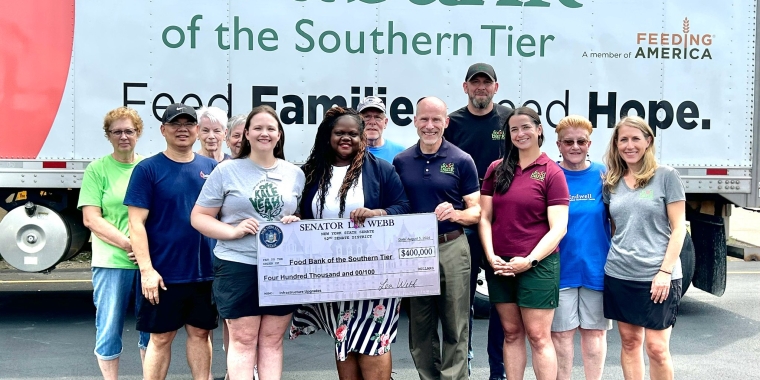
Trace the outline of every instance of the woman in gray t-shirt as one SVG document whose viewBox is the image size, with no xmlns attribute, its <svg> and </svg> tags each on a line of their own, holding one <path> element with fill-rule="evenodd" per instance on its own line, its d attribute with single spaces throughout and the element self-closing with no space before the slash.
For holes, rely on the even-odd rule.
<svg viewBox="0 0 760 380">
<path fill-rule="evenodd" d="M 606 156 L 607 172 L 604 182 L 603 199 L 609 210 L 612 224 L 613 236 L 605 268 L 604 293 L 604 313 L 606 318 L 617 320 L 622 343 L 621 360 L 624 372 L 632 378 L 643 379 L 645 366 L 642 351 L 645 342 L 649 359 L 651 378 L 673 378 L 673 367 L 668 345 L 681 296 L 681 268 L 679 256 L 686 233 L 685 218 L 685 192 L 677 171 L 670 167 L 658 165 L 655 158 L 653 131 L 641 117 L 625 117 L 616 125 Z"/>
<path fill-rule="evenodd" d="M 230 378 L 253 379 L 254 364 L 258 362 L 258 371 L 260 378 L 280 378 L 282 371 L 282 338 L 290 322 L 293 306 L 260 307 L 258 298 L 256 236 L 260 223 L 271 221 L 292 222 L 300 219 L 294 215 L 305 181 L 304 174 L 298 167 L 284 160 L 283 146 L 284 131 L 275 111 L 270 106 L 259 106 L 252 110 L 245 123 L 244 137 L 238 158 L 220 163 L 207 179 L 191 215 L 192 225 L 204 235 L 218 240 L 215 249 L 213 293 L 220 317 L 226 320 L 229 329 L 230 341 L 227 350 L 227 367 Z"/>
</svg>

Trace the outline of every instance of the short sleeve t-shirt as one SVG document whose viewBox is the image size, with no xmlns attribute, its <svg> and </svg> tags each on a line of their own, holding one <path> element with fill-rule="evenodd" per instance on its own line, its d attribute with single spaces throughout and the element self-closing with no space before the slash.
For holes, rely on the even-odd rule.
<svg viewBox="0 0 760 380">
<path fill-rule="evenodd" d="M 200 282 L 213 280 L 212 256 L 210 239 L 203 236 L 190 225 L 190 213 L 207 178 L 216 166 L 216 162 L 212 159 L 195 154 L 193 161 L 184 163 L 176 162 L 161 153 L 141 161 L 133 171 L 123 204 L 150 210 L 145 224 L 151 260 L 154 268 L 162 277 L 166 284 Z"/>
<path fill-rule="evenodd" d="M 199 206 L 212 208 L 220 207 L 220 220 L 228 225 L 236 226 L 245 219 L 253 218 L 260 222 L 280 221 L 284 216 L 295 214 L 304 185 L 305 179 L 303 172 L 296 166 L 286 161 L 278 159 L 275 165 L 269 168 L 264 168 L 247 158 L 242 158 L 225 161 L 219 164 L 206 181 L 196 203 Z M 218 240 L 213 254 L 219 259 L 252 265 L 257 265 L 257 246 L 256 235 L 249 234 L 239 239 L 231 240 Z"/>
<path fill-rule="evenodd" d="M 396 156 L 393 162 L 395 168 L 399 175 L 411 205 L 411 213 L 426 213 L 433 212 L 440 203 L 447 202 L 451 203 L 456 210 L 464 210 L 466 206 L 463 197 L 478 191 L 479 185 L 476 168 L 471 156 L 444 139 L 439 149 L 434 155 L 423 155 L 419 147 L 419 143 Z M 438 234 L 447 233 L 462 228 L 460 224 L 449 221 L 438 221 Z"/>
<path fill-rule="evenodd" d="M 367 146 L 367 150 L 375 156 L 386 161 L 387 162 L 392 163 L 395 156 L 406 149 L 402 146 L 386 139 L 385 138 L 383 145 L 379 147 L 371 146 Z"/>
<path fill-rule="evenodd" d="M 501 128 L 512 111 L 511 108 L 495 103 L 492 111 L 485 115 L 480 116 L 472 114 L 466 106 L 451 113 L 449 124 L 443 133 L 446 140 L 455 145 L 472 156 L 477 168 L 479 178 L 484 178 L 486 170 L 492 162 L 504 156 L 505 143 L 511 147 L 511 141 Z"/>
<path fill-rule="evenodd" d="M 144 157 L 136 156 L 134 163 L 122 163 L 116 160 L 110 154 L 90 163 L 85 170 L 77 208 L 81 210 L 85 206 L 94 206 L 100 208 L 102 217 L 122 233 L 129 237 L 128 218 L 127 208 L 123 203 L 130 177 L 134 168 Z M 139 269 L 136 265 L 129 260 L 127 252 L 103 241 L 92 233 L 92 267 L 96 267 L 120 269 Z"/>
<path fill-rule="evenodd" d="M 316 217 L 321 219 L 334 218 L 341 218 L 340 213 L 340 207 L 339 190 L 348 171 L 349 166 L 345 166 L 341 167 L 333 166 L 330 186 L 325 197 L 325 204 L 320 216 L 317 210 L 319 199 L 319 191 L 312 200 L 312 214 Z M 351 187 L 346 195 L 344 212 L 342 218 L 349 217 L 351 211 L 364 206 L 363 179 L 361 173 L 356 185 Z"/>
<path fill-rule="evenodd" d="M 604 267 L 610 244 L 610 226 L 602 195 L 602 175 L 606 170 L 604 165 L 592 162 L 589 167 L 583 170 L 575 171 L 562 168 L 568 185 L 570 197 L 568 227 L 565 235 L 559 245 L 560 251 L 560 288 L 575 288 L 582 287 L 599 291 L 603 290 L 604 274 Z"/>
<path fill-rule="evenodd" d="M 550 160 L 546 154 L 542 153 L 536 161 L 523 169 L 517 165 L 512 183 L 504 194 L 496 192 L 496 186 L 495 177 L 496 169 L 502 160 L 494 161 L 488 168 L 482 187 L 481 194 L 487 196 L 492 196 L 492 229 L 494 253 L 499 256 L 508 257 L 527 257 L 543 237 L 550 230 L 549 225 L 547 208 L 552 206 L 569 204 L 569 192 L 563 171 L 556 163 Z"/>
<path fill-rule="evenodd" d="M 633 281 L 651 281 L 655 276 L 661 267 L 670 238 L 671 229 L 667 211 L 667 204 L 685 200 L 685 190 L 677 171 L 671 167 L 659 166 L 646 186 L 631 190 L 622 178 L 615 187 L 612 193 L 604 193 L 604 200 L 609 206 L 609 211 L 616 228 L 612 240 L 605 267 L 605 274 L 619 279 Z M 672 269 L 672 279 L 682 278 L 680 257 Z"/>
</svg>

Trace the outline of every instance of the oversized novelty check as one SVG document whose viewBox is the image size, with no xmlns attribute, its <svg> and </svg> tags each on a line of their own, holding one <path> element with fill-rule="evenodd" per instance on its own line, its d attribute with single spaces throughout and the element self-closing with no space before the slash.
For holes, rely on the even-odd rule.
<svg viewBox="0 0 760 380">
<path fill-rule="evenodd" d="M 434 295 L 440 294 L 437 221 L 435 214 L 420 214 L 376 217 L 367 219 L 363 226 L 355 227 L 351 219 L 324 219 L 295 222 L 286 225 L 281 223 L 267 223 L 260 226 L 258 244 L 258 268 L 259 302 L 261 306 L 315 303 L 320 302 Z"/>
</svg>

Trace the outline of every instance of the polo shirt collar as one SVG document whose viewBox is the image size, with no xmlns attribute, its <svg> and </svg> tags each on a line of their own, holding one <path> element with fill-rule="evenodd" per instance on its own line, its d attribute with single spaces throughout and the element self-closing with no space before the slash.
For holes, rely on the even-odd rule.
<svg viewBox="0 0 760 380">
<path fill-rule="evenodd" d="M 449 148 L 451 144 L 446 139 L 442 137 L 442 143 L 438 150 L 434 155 L 433 157 L 447 157 L 447 155 Z M 419 139 L 415 149 L 416 153 L 415 158 L 419 158 L 423 157 L 423 154 L 420 147 L 421 141 L 420 143 Z"/>
<path fill-rule="evenodd" d="M 541 165 L 546 165 L 551 161 L 544 151 L 542 152 L 540 156 L 532 163 L 527 166 L 522 170 L 527 170 L 534 166 Z"/>
</svg>

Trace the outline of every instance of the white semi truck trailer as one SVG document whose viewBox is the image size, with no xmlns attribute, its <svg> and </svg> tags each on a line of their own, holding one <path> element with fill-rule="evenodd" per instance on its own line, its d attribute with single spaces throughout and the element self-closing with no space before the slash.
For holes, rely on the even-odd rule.
<svg viewBox="0 0 760 380">
<path fill-rule="evenodd" d="M 4 3 L 0 20 L 0 207 L 7 212 L 0 222 L 0 254 L 10 265 L 27 272 L 47 271 L 77 254 L 90 237 L 76 208 L 83 172 L 89 162 L 111 152 L 101 126 L 106 111 L 122 105 L 136 108 L 146 123 L 136 151 L 147 157 L 165 148 L 158 120 L 166 106 L 177 101 L 196 107 L 214 105 L 233 115 L 248 112 L 254 105 L 269 104 L 279 112 L 287 135 L 286 157 L 297 164 L 307 158 L 322 113 L 333 105 L 356 106 L 362 97 L 373 94 L 385 98 L 391 122 L 385 136 L 408 146 L 418 139 L 411 123 L 417 99 L 430 94 L 445 99 L 451 112 L 467 103 L 462 87 L 467 66 L 478 61 L 494 65 L 500 86 L 495 101 L 512 106 L 529 105 L 540 112 L 545 126 L 553 126 L 566 114 L 586 115 L 595 126 L 591 159 L 600 161 L 615 123 L 622 115 L 639 114 L 656 130 L 657 159 L 678 169 L 686 187 L 691 233 L 682 255 L 687 283 L 720 296 L 725 288 L 727 251 L 742 256 L 741 248 L 727 247 L 726 229 L 732 206 L 759 207 L 758 122 L 754 107 L 757 92 L 757 0 L 648 0 L 626 1 L 572 0 L 339 0 L 217 1 L 187 0 L 137 1 L 31 0 Z M 558 158 L 551 127 L 547 129 L 546 153 Z"/>
</svg>

